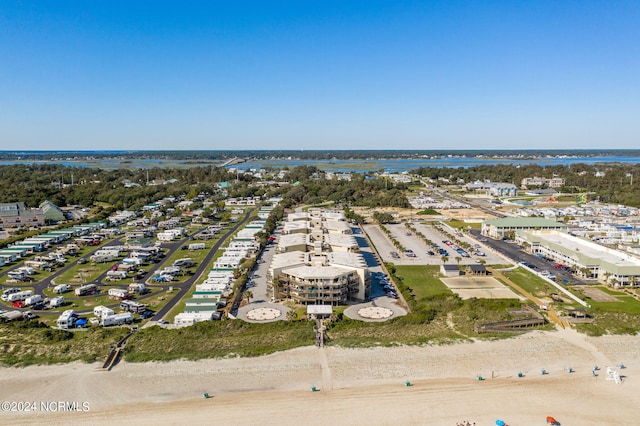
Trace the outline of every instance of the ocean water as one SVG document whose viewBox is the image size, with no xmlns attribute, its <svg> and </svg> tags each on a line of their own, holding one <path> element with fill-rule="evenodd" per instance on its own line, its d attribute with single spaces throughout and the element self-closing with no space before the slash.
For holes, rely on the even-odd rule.
<svg viewBox="0 0 640 426">
<path fill-rule="evenodd" d="M 574 156 L 546 156 L 534 158 L 501 158 L 470 156 L 459 156 L 428 158 L 400 159 L 342 159 L 328 160 L 264 159 L 248 161 L 230 166 L 242 170 L 258 170 L 264 168 L 292 168 L 302 165 L 316 166 L 324 171 L 333 172 L 358 172 L 381 171 L 396 173 L 407 172 L 422 167 L 456 168 L 460 167 L 465 168 L 483 165 L 522 165 L 537 164 L 541 166 L 568 165 L 580 163 L 590 165 L 603 163 L 640 164 L 640 156 L 613 155 L 592 156 L 579 154 Z M 87 160 L 83 159 L 73 160 L 67 158 L 59 160 L 29 160 L 28 155 L 18 160 L 0 160 L 0 165 L 25 164 L 58 164 L 73 167 L 79 167 L 109 169 L 127 168 L 132 169 L 146 169 L 158 167 L 171 167 L 218 166 L 223 164 L 223 160 L 199 160 L 157 159 L 153 158 L 138 159 L 99 158 Z M 115 152 L 107 152 L 101 151 L 100 154 L 120 154 Z"/>
</svg>

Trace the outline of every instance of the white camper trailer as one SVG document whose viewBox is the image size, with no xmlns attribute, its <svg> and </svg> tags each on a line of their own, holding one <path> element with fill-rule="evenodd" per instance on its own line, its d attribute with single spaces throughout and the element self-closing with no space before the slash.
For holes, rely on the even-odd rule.
<svg viewBox="0 0 640 426">
<path fill-rule="evenodd" d="M 62 329 L 67 329 L 73 327 L 73 326 L 75 322 L 76 316 L 73 310 L 66 310 L 58 317 L 57 322 L 58 327 Z"/>
<path fill-rule="evenodd" d="M 21 291 L 14 293 L 10 294 L 8 297 L 8 301 L 11 302 L 20 301 L 24 301 L 32 296 L 33 296 L 33 292 L 30 290 L 24 290 L 26 291 Z"/>
<path fill-rule="evenodd" d="M 95 306 L 93 310 L 94 315 L 99 318 L 102 318 L 110 316 L 115 315 L 115 312 L 111 309 L 104 306 Z"/>
<path fill-rule="evenodd" d="M 108 290 L 108 294 L 110 298 L 115 299 L 125 299 L 130 297 L 130 295 L 127 290 L 123 289 L 116 288 L 112 288 Z"/>
<path fill-rule="evenodd" d="M 83 296 L 93 294 L 97 292 L 97 286 L 94 284 L 87 284 L 75 289 L 75 295 L 78 296 Z"/>
<path fill-rule="evenodd" d="M 71 286 L 66 284 L 59 284 L 54 287 L 53 292 L 57 294 L 62 294 L 67 292 L 71 290 Z"/>
<path fill-rule="evenodd" d="M 49 307 L 52 308 L 56 308 L 62 306 L 64 303 L 64 297 L 62 296 L 58 296 L 60 297 L 55 297 L 50 299 L 49 302 Z"/>
<path fill-rule="evenodd" d="M 103 317 L 101 322 L 102 326 L 111 326 L 129 324 L 133 323 L 133 316 L 130 312 L 126 312 L 120 314 Z"/>
</svg>

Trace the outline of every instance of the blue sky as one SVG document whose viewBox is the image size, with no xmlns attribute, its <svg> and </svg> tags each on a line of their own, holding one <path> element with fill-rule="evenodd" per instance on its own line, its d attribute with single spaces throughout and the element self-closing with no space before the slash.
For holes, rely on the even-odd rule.
<svg viewBox="0 0 640 426">
<path fill-rule="evenodd" d="M 640 142 L 640 2 L 636 1 L 333 1 L 329 0 L 303 1 L 25 1 L 0 1 L 0 149 L 159 149 L 452 149 L 639 148 Z"/>
</svg>

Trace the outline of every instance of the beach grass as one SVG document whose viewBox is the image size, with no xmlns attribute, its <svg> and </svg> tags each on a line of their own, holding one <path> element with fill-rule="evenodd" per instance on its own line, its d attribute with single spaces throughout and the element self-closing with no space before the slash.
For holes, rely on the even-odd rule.
<svg viewBox="0 0 640 426">
<path fill-rule="evenodd" d="M 110 347 L 130 331 L 126 328 L 105 328 L 97 327 L 84 330 L 70 331 L 51 329 L 47 324 L 36 321 L 30 321 L 0 325 L 0 364 L 18 366 L 24 366 L 36 364 L 64 363 L 79 360 L 87 362 L 101 361 L 106 358 Z"/>
<path fill-rule="evenodd" d="M 174 329 L 165 329 L 158 327 L 150 327 L 140 330 L 130 338 L 125 351 L 125 359 L 130 362 L 161 361 L 225 357 L 231 354 L 239 356 L 257 356 L 311 344 L 314 340 L 313 322 L 305 321 L 281 321 L 263 324 L 256 324 L 233 320 L 225 321 L 201 322 L 189 327 Z"/>
</svg>

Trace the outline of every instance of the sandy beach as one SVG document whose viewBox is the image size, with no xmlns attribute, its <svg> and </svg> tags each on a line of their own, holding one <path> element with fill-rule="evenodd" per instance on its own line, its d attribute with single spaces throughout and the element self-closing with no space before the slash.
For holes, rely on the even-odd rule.
<svg viewBox="0 0 640 426">
<path fill-rule="evenodd" d="M 98 364 L 75 363 L 63 365 L 0 369 L 0 401 L 15 401 L 13 408 L 3 403 L 0 424 L 112 424 L 123 421 L 139 424 L 212 424 L 220 422 L 242 425 L 315 425 L 338 424 L 361 425 L 452 425 L 465 420 L 481 425 L 494 425 L 497 418 L 511 425 L 546 425 L 546 416 L 552 416 L 563 425 L 636 424 L 640 414 L 640 406 L 637 402 L 640 391 L 640 336 L 609 336 L 590 338 L 572 331 L 533 332 L 512 339 L 436 346 L 356 349 L 306 347 L 256 358 L 235 358 L 136 364 L 122 362 L 109 372 L 101 371 Z M 606 366 L 617 367 L 622 363 L 626 367 L 618 371 L 623 377 L 621 384 L 606 380 Z M 58 402 L 78 404 L 78 411 L 66 412 L 54 407 Z M 600 369 L 595 377 L 591 371 L 596 364 Z M 203 392 L 212 396 L 205 400 Z M 12 409 L 31 412 L 6 411 Z"/>
</svg>

